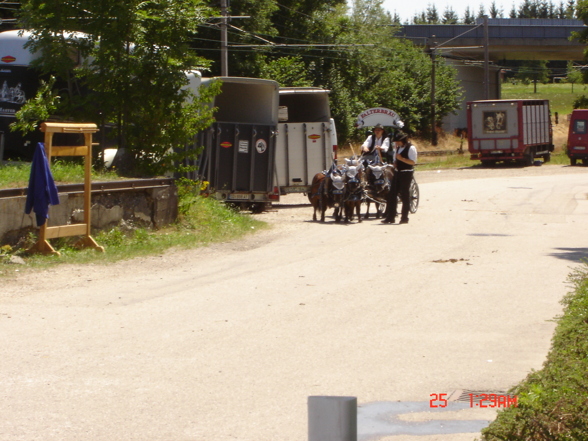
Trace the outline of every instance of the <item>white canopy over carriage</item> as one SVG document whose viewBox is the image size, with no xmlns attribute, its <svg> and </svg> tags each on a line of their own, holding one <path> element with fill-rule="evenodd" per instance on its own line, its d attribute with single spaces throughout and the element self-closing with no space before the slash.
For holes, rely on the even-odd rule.
<svg viewBox="0 0 588 441">
<path fill-rule="evenodd" d="M 385 127 L 390 127 L 400 129 L 404 127 L 404 123 L 396 112 L 390 109 L 381 107 L 366 109 L 358 115 L 356 122 L 354 125 L 356 128 L 371 127 L 380 124 Z"/>
</svg>

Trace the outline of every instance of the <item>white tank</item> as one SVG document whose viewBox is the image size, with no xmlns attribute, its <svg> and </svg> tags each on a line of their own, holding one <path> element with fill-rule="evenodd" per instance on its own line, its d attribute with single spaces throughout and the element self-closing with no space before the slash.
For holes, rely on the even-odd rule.
<svg viewBox="0 0 588 441">
<path fill-rule="evenodd" d="M 15 30 L 0 32 L 0 67 L 8 65 L 13 66 L 28 66 L 35 59 L 39 57 L 35 54 L 32 54 L 29 50 L 24 48 L 25 43 L 29 40 L 31 33 L 27 31 Z"/>
</svg>

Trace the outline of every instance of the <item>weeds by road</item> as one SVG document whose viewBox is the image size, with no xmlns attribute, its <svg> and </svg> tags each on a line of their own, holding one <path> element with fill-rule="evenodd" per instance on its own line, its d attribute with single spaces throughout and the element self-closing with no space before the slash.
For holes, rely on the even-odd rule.
<svg viewBox="0 0 588 441">
<path fill-rule="evenodd" d="M 149 230 L 142 228 L 134 228 L 130 223 L 122 223 L 118 226 L 109 230 L 96 232 L 94 236 L 96 242 L 105 248 L 105 253 L 99 253 L 92 249 L 79 249 L 74 246 L 75 238 L 52 239 L 52 246 L 61 253 L 60 257 L 30 254 L 25 251 L 36 241 L 36 236 L 32 234 L 25 238 L 14 249 L 8 246 L 0 247 L 0 261 L 7 260 L 14 255 L 24 258 L 27 266 L 17 265 L 1 265 L 0 276 L 10 274 L 17 270 L 22 272 L 25 268 L 38 269 L 57 264 L 110 263 L 125 259 L 161 253 L 172 248 L 186 248 L 202 246 L 210 243 L 232 240 L 268 226 L 264 223 L 232 209 L 213 199 L 199 196 L 200 188 L 197 183 L 182 180 L 179 184 L 179 215 L 176 223 L 160 230 Z"/>
<path fill-rule="evenodd" d="M 527 378 L 511 390 L 509 394 L 518 395 L 518 406 L 506 408 L 499 413 L 497 419 L 482 431 L 482 440 L 487 441 L 507 440 L 512 441 L 522 441 L 526 440 L 545 441 L 584 440 L 588 439 L 588 367 L 588 269 L 588 264 L 584 264 L 570 275 L 569 279 L 574 290 L 561 301 L 565 308 L 563 315 L 557 319 L 558 323 L 552 342 L 552 347 L 541 370 L 530 373 Z"/>
</svg>

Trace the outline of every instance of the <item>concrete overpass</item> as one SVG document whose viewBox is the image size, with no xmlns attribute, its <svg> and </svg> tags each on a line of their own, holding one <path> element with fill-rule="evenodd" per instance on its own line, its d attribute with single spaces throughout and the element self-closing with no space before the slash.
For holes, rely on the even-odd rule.
<svg viewBox="0 0 588 441">
<path fill-rule="evenodd" d="M 584 60 L 584 50 L 586 45 L 569 39 L 573 32 L 579 32 L 588 29 L 581 20 L 541 19 L 488 19 L 489 52 L 490 60 L 499 63 L 504 60 L 572 60 L 577 61 Z M 409 39 L 418 45 L 426 47 L 433 47 L 441 45 L 444 54 L 449 54 L 456 57 L 474 59 L 484 59 L 484 26 L 477 26 L 483 22 L 478 21 L 476 25 L 403 25 L 398 35 Z M 446 44 L 447 40 L 453 40 Z"/>
<path fill-rule="evenodd" d="M 588 29 L 581 20 L 529 19 L 488 19 L 488 48 L 490 64 L 489 69 L 489 99 L 501 99 L 500 76 L 500 64 L 506 60 L 562 60 L 583 61 L 586 45 L 569 39 L 573 32 L 579 32 Z M 425 50 L 436 47 L 443 49 L 436 52 L 445 57 L 446 62 L 454 66 L 457 72 L 457 78 L 463 90 L 462 105 L 455 114 L 450 114 L 443 119 L 442 126 L 445 131 L 467 127 L 466 102 L 485 99 L 484 82 L 484 27 L 480 19 L 476 25 L 405 25 L 397 36 L 409 39 Z"/>
</svg>

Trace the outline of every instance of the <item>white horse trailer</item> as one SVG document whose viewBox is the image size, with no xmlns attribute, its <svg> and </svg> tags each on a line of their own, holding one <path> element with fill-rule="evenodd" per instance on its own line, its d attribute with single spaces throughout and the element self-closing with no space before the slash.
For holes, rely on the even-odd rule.
<svg viewBox="0 0 588 441">
<path fill-rule="evenodd" d="M 336 159 L 337 149 L 337 135 L 335 125 L 330 113 L 329 96 L 329 91 L 324 89 L 307 87 L 288 87 L 279 89 L 279 120 L 276 144 L 274 186 L 279 188 L 280 194 L 297 193 L 305 193 L 309 192 L 314 175 L 329 168 Z"/>
</svg>

